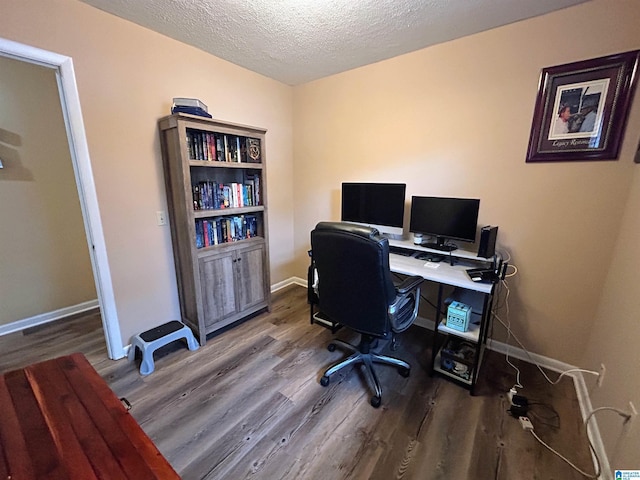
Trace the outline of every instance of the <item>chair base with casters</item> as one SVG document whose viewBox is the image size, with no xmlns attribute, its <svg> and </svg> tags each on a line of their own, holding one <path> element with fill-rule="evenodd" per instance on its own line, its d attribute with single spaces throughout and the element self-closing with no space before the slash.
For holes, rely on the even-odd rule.
<svg viewBox="0 0 640 480">
<path fill-rule="evenodd" d="M 350 356 L 327 369 L 320 381 L 321 386 L 327 386 L 330 382 L 330 376 L 342 369 L 351 365 L 363 364 L 364 368 L 365 374 L 371 385 L 374 387 L 375 393 L 371 398 L 370 402 L 373 407 L 378 408 L 381 404 L 382 393 L 379 381 L 373 366 L 374 362 L 393 366 L 398 368 L 398 372 L 404 377 L 409 377 L 411 366 L 406 362 L 396 358 L 378 354 L 371 352 L 372 343 L 378 339 L 372 336 L 363 334 L 361 337 L 360 343 L 357 347 L 341 340 L 335 340 L 328 345 L 328 350 L 333 352 L 338 345 L 351 352 Z"/>
</svg>

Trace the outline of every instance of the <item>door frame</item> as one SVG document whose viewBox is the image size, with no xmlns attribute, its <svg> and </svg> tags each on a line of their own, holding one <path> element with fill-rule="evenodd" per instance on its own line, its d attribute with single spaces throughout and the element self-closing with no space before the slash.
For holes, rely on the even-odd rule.
<svg viewBox="0 0 640 480">
<path fill-rule="evenodd" d="M 126 356 L 121 335 L 101 219 L 82 115 L 72 59 L 69 57 L 5 39 L 0 38 L 0 56 L 6 57 L 50 68 L 55 71 L 68 141 L 86 234 L 107 348 L 109 358 L 118 359 Z"/>
</svg>

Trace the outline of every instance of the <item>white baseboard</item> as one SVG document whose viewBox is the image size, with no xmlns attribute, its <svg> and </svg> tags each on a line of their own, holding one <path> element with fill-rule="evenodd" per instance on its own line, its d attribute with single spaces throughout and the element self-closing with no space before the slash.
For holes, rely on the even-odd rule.
<svg viewBox="0 0 640 480">
<path fill-rule="evenodd" d="M 299 277 L 290 277 L 290 278 L 272 285 L 271 286 L 271 294 L 281 289 L 291 285 L 298 285 L 307 288 L 307 280 Z"/>
<path fill-rule="evenodd" d="M 99 307 L 99 303 L 97 299 L 75 305 L 23 319 L 3 325 L 0 325 L 0 336 L 12 333 L 61 319 L 73 315 L 77 314 Z"/>
</svg>

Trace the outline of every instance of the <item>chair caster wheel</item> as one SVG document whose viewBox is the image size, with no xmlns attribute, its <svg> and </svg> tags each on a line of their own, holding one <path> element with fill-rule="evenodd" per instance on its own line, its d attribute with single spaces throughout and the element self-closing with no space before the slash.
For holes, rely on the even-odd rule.
<svg viewBox="0 0 640 480">
<path fill-rule="evenodd" d="M 377 396 L 372 396 L 371 399 L 370 404 L 375 408 L 379 408 L 381 404 L 381 397 Z"/>
<path fill-rule="evenodd" d="M 328 386 L 330 382 L 330 380 L 328 376 L 323 376 L 320 381 L 320 384 L 324 387 Z"/>
<path fill-rule="evenodd" d="M 410 369 L 408 369 L 404 367 L 399 367 L 398 370 L 399 373 L 402 377 L 407 378 L 410 376 Z"/>
<path fill-rule="evenodd" d="M 336 345 L 332 343 L 330 343 L 327 347 L 328 351 L 332 352 L 336 350 Z"/>
</svg>

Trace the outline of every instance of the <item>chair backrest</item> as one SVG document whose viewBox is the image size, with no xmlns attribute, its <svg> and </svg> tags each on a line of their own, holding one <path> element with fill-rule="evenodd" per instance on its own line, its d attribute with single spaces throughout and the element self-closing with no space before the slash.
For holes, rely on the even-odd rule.
<svg viewBox="0 0 640 480">
<path fill-rule="evenodd" d="M 383 337 L 389 335 L 391 330 L 388 315 L 388 308 L 395 298 L 395 290 L 389 267 L 389 249 L 388 240 L 378 235 L 378 230 L 342 222 L 320 222 L 311 233 L 312 256 L 318 273 L 318 286 L 319 308 L 332 320 L 362 333 Z"/>
</svg>

